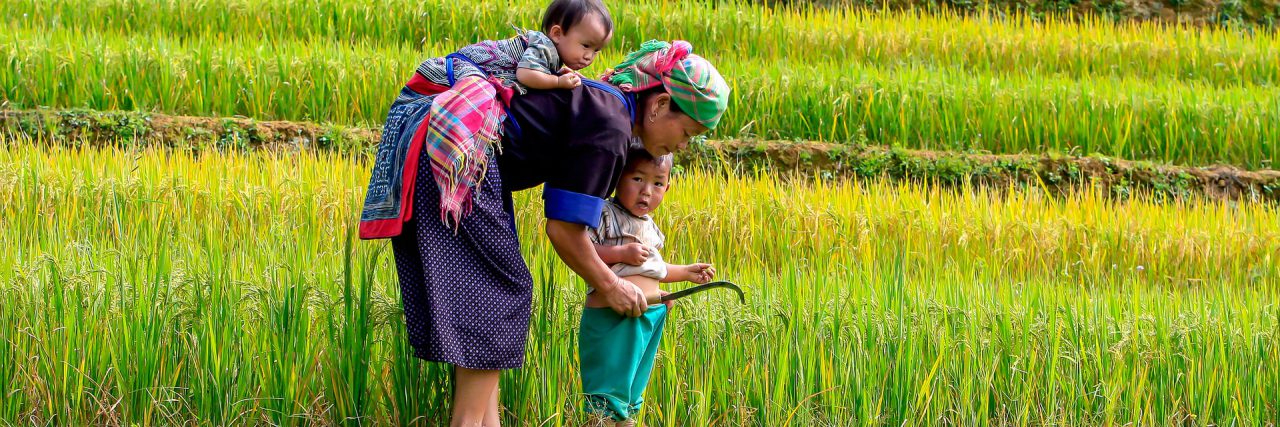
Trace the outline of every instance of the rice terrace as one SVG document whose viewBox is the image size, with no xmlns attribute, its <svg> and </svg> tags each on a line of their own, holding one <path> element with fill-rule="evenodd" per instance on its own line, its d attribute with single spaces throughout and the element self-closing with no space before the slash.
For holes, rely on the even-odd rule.
<svg viewBox="0 0 1280 427">
<path fill-rule="evenodd" d="M 1280 424 L 1280 77 L 1280 4 L 1272 0 L 1014 1 L 438 0 L 0 0 L 0 426 L 268 425 L 763 426 L 1273 426 Z M 482 180 L 446 187 L 441 174 L 440 150 L 464 150 L 472 145 L 432 145 L 443 103 L 466 87 L 484 89 L 502 135 L 471 140 Z M 476 58 L 454 53 L 498 39 L 532 45 L 563 4 L 608 7 L 561 21 L 549 31 L 552 90 L 527 82 L 536 62 L 520 56 L 513 98 L 505 100 L 500 74 L 464 77 Z M 659 320 L 632 362 L 639 372 L 620 408 L 591 391 L 601 357 L 632 357 L 616 335 L 594 338 L 593 316 Z M 391 192 L 376 187 L 404 134 L 401 108 L 438 85 L 422 110 L 423 154 L 392 166 Z M 611 220 L 650 224 L 661 241 L 633 254 L 603 241 Z M 616 164 L 577 154 L 611 123 L 624 123 Z M 643 280 L 672 292 L 724 281 L 741 287 L 743 298 L 724 287 L 683 295 L 664 310 Z M 476 274 L 495 269 L 521 293 L 473 292 Z M 482 377 L 498 381 L 471 423 L 467 396 Z M 516 344 L 483 319 L 510 306 Z M 393 223 L 368 220 L 384 193 L 391 195 Z M 449 85 L 432 83 L 431 57 L 448 64 Z M 651 280 L 623 274 L 657 259 L 660 273 Z M 497 347 L 514 349 L 514 364 L 490 363 Z M 464 194 L 461 211 L 445 210 L 454 190 Z M 473 260 L 466 248 L 497 248 Z M 398 237 L 373 236 L 389 223 Z M 608 37 L 580 38 L 596 26 Z"/>
</svg>

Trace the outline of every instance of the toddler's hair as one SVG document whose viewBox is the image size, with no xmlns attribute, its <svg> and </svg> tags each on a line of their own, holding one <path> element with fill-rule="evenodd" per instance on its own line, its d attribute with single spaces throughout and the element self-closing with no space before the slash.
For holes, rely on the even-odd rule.
<svg viewBox="0 0 1280 427">
<path fill-rule="evenodd" d="M 542 32 L 549 33 L 552 27 L 558 25 L 566 33 L 571 27 L 580 23 L 582 19 L 594 15 L 599 16 L 607 34 L 611 34 L 613 30 L 613 23 L 608 10 L 601 0 L 553 0 L 544 13 L 542 25 Z"/>
<path fill-rule="evenodd" d="M 669 172 L 673 165 L 674 159 L 672 154 L 667 154 L 656 158 L 642 146 L 634 143 L 633 146 L 629 147 L 627 158 L 627 162 L 624 168 L 624 173 L 633 171 L 635 167 L 645 162 L 650 162 L 662 170 Z"/>
</svg>

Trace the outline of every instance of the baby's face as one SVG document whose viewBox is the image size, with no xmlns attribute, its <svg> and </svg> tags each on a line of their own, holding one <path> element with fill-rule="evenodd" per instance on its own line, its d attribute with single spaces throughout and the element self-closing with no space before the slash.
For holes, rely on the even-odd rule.
<svg viewBox="0 0 1280 427">
<path fill-rule="evenodd" d="M 662 202 L 664 196 L 669 187 L 669 168 L 660 166 L 656 162 L 644 161 L 635 165 L 623 175 L 617 189 L 618 198 L 621 205 L 635 216 L 643 216 L 653 212 Z"/>
<path fill-rule="evenodd" d="M 549 36 L 555 44 L 560 58 L 564 65 L 575 71 L 583 69 L 589 66 L 595 58 L 597 54 L 610 41 L 611 33 L 607 32 L 602 17 L 597 14 L 585 17 L 566 32 L 558 25 L 552 27 Z"/>
</svg>

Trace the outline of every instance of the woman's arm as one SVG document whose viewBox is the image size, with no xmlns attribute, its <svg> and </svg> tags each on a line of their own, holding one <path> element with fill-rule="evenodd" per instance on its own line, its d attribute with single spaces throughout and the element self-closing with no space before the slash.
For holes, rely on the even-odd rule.
<svg viewBox="0 0 1280 427">
<path fill-rule="evenodd" d="M 552 219 L 547 219 L 546 233 L 560 258 L 576 273 L 605 298 L 610 307 L 620 314 L 635 317 L 642 315 L 647 308 L 645 297 L 637 286 L 616 276 L 601 259 L 597 254 L 589 238 L 584 225 Z"/>
</svg>

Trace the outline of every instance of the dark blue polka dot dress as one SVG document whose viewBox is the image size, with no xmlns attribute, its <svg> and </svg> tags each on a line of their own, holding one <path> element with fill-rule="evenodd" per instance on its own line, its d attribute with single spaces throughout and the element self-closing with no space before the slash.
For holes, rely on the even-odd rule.
<svg viewBox="0 0 1280 427">
<path fill-rule="evenodd" d="M 464 217 L 457 231 L 442 222 L 439 215 L 439 191 L 424 149 L 424 157 L 419 161 L 414 193 L 413 218 L 405 226 L 404 232 L 392 241 L 400 281 L 401 295 L 409 336 L 417 357 L 427 360 L 448 363 L 472 369 L 514 369 L 523 365 L 531 309 L 532 279 L 520 253 L 511 207 L 510 193 L 504 190 L 495 157 L 490 155 L 487 176 L 473 192 L 473 209 Z"/>
</svg>

